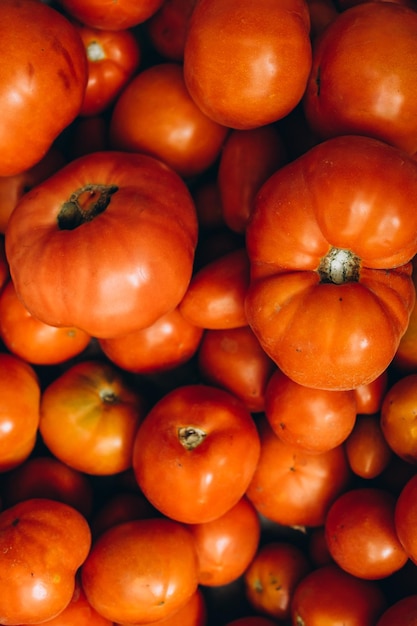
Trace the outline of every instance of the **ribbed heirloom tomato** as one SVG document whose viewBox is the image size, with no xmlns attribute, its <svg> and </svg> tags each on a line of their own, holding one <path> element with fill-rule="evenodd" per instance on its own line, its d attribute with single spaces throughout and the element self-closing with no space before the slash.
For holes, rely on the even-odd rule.
<svg viewBox="0 0 417 626">
<path fill-rule="evenodd" d="M 251 267 L 251 281 L 246 298 L 247 319 L 265 350 L 287 376 L 302 385 L 325 389 L 351 389 L 376 379 L 389 365 L 408 324 L 415 298 L 410 259 L 417 253 L 417 214 L 409 200 L 417 194 L 417 163 L 403 151 L 368 137 L 342 136 L 322 142 L 273 174 L 260 189 L 246 233 L 247 249 Z"/>
</svg>

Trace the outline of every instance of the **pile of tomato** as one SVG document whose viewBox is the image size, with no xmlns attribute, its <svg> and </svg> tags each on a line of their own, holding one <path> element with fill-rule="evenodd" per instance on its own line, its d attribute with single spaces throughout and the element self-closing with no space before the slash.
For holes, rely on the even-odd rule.
<svg viewBox="0 0 417 626">
<path fill-rule="evenodd" d="M 412 0 L 1 0 L 0 5 L 0 556 L 0 625 L 49 624 L 53 626 L 382 626 L 417 625 L 417 103 L 417 4 Z"/>
</svg>

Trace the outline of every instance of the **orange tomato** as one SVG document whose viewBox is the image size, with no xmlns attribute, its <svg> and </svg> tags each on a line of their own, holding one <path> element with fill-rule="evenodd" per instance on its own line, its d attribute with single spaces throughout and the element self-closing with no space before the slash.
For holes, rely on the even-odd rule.
<svg viewBox="0 0 417 626">
<path fill-rule="evenodd" d="M 197 0 L 165 0 L 159 10 L 151 16 L 144 25 L 148 37 L 154 49 L 165 59 L 179 62 L 183 60 L 185 42 L 188 22 Z"/>
<path fill-rule="evenodd" d="M 383 435 L 387 443 L 393 452 L 401 458 L 409 463 L 417 464 L 417 433 L 415 430 L 415 416 L 417 408 L 417 374 L 410 374 L 401 378 L 391 386 L 385 395 L 382 406 L 380 416 L 380 424 Z"/>
<path fill-rule="evenodd" d="M 366 479 L 371 479 L 380 475 L 388 466 L 393 454 L 382 432 L 379 415 L 359 415 L 352 431 L 345 441 L 344 444 L 349 465 L 354 474 Z"/>
</svg>

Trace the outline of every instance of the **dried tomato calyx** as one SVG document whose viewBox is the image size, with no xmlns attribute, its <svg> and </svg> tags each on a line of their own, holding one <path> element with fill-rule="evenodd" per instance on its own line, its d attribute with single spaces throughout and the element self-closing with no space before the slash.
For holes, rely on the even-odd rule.
<svg viewBox="0 0 417 626">
<path fill-rule="evenodd" d="M 63 203 L 57 217 L 59 230 L 73 230 L 83 224 L 92 220 L 106 209 L 110 202 L 112 196 L 119 188 L 114 185 L 89 184 L 73 192 L 68 201 Z"/>
<path fill-rule="evenodd" d="M 317 270 L 319 274 L 322 283 L 343 284 L 349 282 L 358 282 L 360 275 L 360 258 L 351 251 L 347 249 L 332 247 L 327 254 L 323 257 Z"/>
<path fill-rule="evenodd" d="M 178 428 L 178 438 L 181 445 L 188 450 L 193 450 L 201 444 L 205 438 L 207 434 L 205 431 L 200 428 L 192 426 L 187 426 Z"/>
</svg>

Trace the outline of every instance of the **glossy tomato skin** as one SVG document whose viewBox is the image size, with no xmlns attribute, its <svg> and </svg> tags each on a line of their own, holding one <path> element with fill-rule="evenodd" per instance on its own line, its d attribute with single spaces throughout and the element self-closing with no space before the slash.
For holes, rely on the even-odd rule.
<svg viewBox="0 0 417 626">
<path fill-rule="evenodd" d="M 82 585 L 89 603 L 101 614 L 109 620 L 120 623 L 143 623 L 157 621 L 168 617 L 184 606 L 196 591 L 198 586 L 198 568 L 196 550 L 190 534 L 185 526 L 174 521 L 162 518 L 130 521 L 113 526 L 98 537 L 82 567 L 81 574 Z"/>
<path fill-rule="evenodd" d="M 223 125 L 236 129 L 248 129 L 262 126 L 285 117 L 301 100 L 311 66 L 311 46 L 309 36 L 310 21 L 307 5 L 301 0 L 289 0 L 278 4 L 270 0 L 263 0 L 254 4 L 249 0 L 233 0 L 226 2 L 222 0 L 199 0 L 190 18 L 184 52 L 184 77 L 191 96 L 206 115 Z"/>
<path fill-rule="evenodd" d="M 132 27 L 142 23 L 151 17 L 163 4 L 163 0 L 119 0 L 115 2 L 108 3 L 107 0 L 58 0 L 59 5 L 71 16 L 75 18 L 80 22 L 94 28 L 120 30 Z"/>
<path fill-rule="evenodd" d="M 251 266 L 251 280 L 246 299 L 246 313 L 248 321 L 266 351 L 285 374 L 300 384 L 323 389 L 351 389 L 374 380 L 388 367 L 406 329 L 415 299 L 410 260 L 415 254 L 417 228 L 403 189 L 417 189 L 417 170 L 415 161 L 398 149 L 368 137 L 348 136 L 334 138 L 317 145 L 272 175 L 258 193 L 254 210 L 246 232 L 247 251 Z M 387 232 L 382 236 L 383 223 L 387 225 Z M 383 178 L 379 174 L 382 168 L 387 173 Z"/>
<path fill-rule="evenodd" d="M 78 32 L 85 47 L 88 66 L 88 78 L 82 105 L 79 114 L 83 116 L 90 116 L 97 115 L 108 109 L 139 68 L 142 55 L 141 47 L 138 37 L 129 29 L 117 31 L 94 28 L 75 22 L 75 27 Z"/>
<path fill-rule="evenodd" d="M 113 365 L 105 361 L 93 360 L 83 360 L 68 368 L 54 379 L 43 391 L 40 406 L 39 431 L 46 446 L 55 457 L 77 470 L 92 475 L 113 475 L 131 468 L 133 441 L 138 427 L 146 412 L 147 404 L 141 392 L 130 385 Z"/>
<path fill-rule="evenodd" d="M 342 494 L 334 501 L 327 514 L 325 522 L 325 534 L 330 554 L 334 560 L 342 569 L 359 578 L 374 580 L 382 579 L 401 569 L 409 559 L 397 536 L 394 519 L 395 506 L 396 502 L 394 495 L 385 490 L 372 487 L 364 487 L 350 490 Z"/>
<path fill-rule="evenodd" d="M 166 62 L 153 65 L 139 72 L 129 83 L 117 99 L 112 114 L 110 124 L 110 142 L 113 149 L 147 153 L 155 156 L 171 167 L 183 177 L 188 178 L 202 173 L 212 165 L 218 156 L 228 132 L 227 128 L 217 123 L 203 113 L 192 100 L 185 85 L 182 66 L 178 63 Z"/>
<path fill-rule="evenodd" d="M 35 0 L 6 0 L 1 3 L 0 20 L 1 24 L 0 39 L 0 55 L 9 61 L 3 65 L 0 76 L 0 100 L 3 111 L 1 129 L 3 148 L 0 163 L 0 176 L 15 175 L 32 167 L 44 156 L 60 133 L 75 119 L 80 110 L 87 80 L 87 64 L 85 52 L 81 39 L 68 19 L 55 9 L 42 2 Z"/>
<path fill-rule="evenodd" d="M 379 414 L 371 415 L 359 415 L 352 431 L 345 441 L 344 445 L 349 464 L 352 470 L 356 475 L 366 479 L 371 479 L 377 477 L 388 467 L 393 455 L 393 453 L 384 436 L 381 428 Z"/>
<path fill-rule="evenodd" d="M 378 377 L 369 383 L 364 385 L 360 385 L 354 389 L 354 391 L 357 407 L 357 413 L 360 414 L 370 415 L 375 414 L 380 411 L 382 404 L 388 385 L 388 370 L 384 370 Z"/>
<path fill-rule="evenodd" d="M 376 582 L 357 578 L 349 574 L 334 564 L 331 564 L 315 569 L 304 577 L 295 590 L 292 602 L 291 610 L 292 624 L 296 625 L 321 626 L 325 623 L 336 624 L 343 624 L 343 626 L 368 626 L 375 623 L 382 612 L 386 609 L 387 603 L 383 593 Z"/>
<path fill-rule="evenodd" d="M 89 552 L 91 544 L 91 533 L 87 522 L 83 516 L 71 506 L 50 499 L 37 498 L 26 500 L 6 509 L 0 515 L 2 561 L 0 565 L 0 578 L 4 594 L 0 602 L 0 621 L 7 626 L 38 623 L 53 618 L 66 608 L 74 593 L 76 571 L 84 562 Z"/>
<path fill-rule="evenodd" d="M 189 523 L 202 523 L 214 520 L 228 511 L 243 497 L 257 465 L 260 452 L 260 442 L 255 422 L 247 409 L 233 394 L 209 385 L 187 384 L 176 388 L 163 396 L 151 409 L 138 429 L 134 443 L 133 458 L 133 468 L 138 485 L 150 502 L 163 514 L 180 522 Z"/>
<path fill-rule="evenodd" d="M 417 397 L 417 373 L 404 376 L 395 382 L 386 393 L 383 402 L 380 415 L 380 423 L 381 429 L 386 441 L 394 453 L 406 462 L 414 464 L 417 463 L 417 440 L 414 425 Z"/>
<path fill-rule="evenodd" d="M 414 9 L 394 2 L 373 2 L 360 4 L 341 13 L 332 22 L 315 47 L 311 72 L 304 98 L 304 107 L 309 124 L 322 139 L 338 135 L 358 134 L 376 138 L 401 148 L 410 154 L 417 152 L 417 122 L 414 111 L 414 97 L 416 86 L 415 65 L 417 61 L 417 55 L 414 43 L 417 32 L 417 16 Z"/>
<path fill-rule="evenodd" d="M 414 564 L 417 564 L 417 540 L 415 530 L 417 519 L 417 476 L 413 475 L 405 484 L 400 491 L 397 498 L 395 510 L 395 525 L 397 535 L 402 545 L 408 556 Z"/>
<path fill-rule="evenodd" d="M 191 277 L 197 236 L 197 221 L 193 200 L 183 180 L 172 170 L 156 159 L 145 155 L 107 151 L 85 155 L 73 161 L 24 196 L 8 222 L 6 237 L 6 253 L 16 291 L 28 310 L 43 322 L 54 326 L 74 326 L 98 338 L 118 336 L 148 326 L 177 305 L 184 295 Z"/>
</svg>

